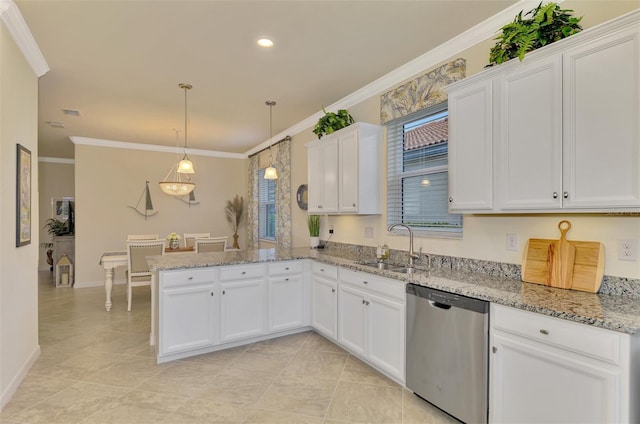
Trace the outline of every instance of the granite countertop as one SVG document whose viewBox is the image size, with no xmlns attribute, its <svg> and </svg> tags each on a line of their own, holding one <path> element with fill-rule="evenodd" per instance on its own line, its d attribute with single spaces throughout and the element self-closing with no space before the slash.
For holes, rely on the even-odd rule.
<svg viewBox="0 0 640 424">
<path fill-rule="evenodd" d="M 555 317 L 629 334 L 640 334 L 640 300 L 629 297 L 589 293 L 572 290 L 564 290 L 531 283 L 524 283 L 518 280 L 491 276 L 477 272 L 460 272 L 437 268 L 430 270 L 418 270 L 412 274 L 402 274 L 359 265 L 360 262 L 372 261 L 372 257 L 363 257 L 357 254 L 348 254 L 326 250 L 312 250 L 308 248 L 294 248 L 290 249 L 262 249 L 245 251 L 211 252 L 198 254 L 190 253 L 175 253 L 168 255 L 147 257 L 151 271 L 159 271 L 266 262 L 302 259 L 313 259 L 355 270 L 362 271 L 394 279 L 403 284 L 408 282 L 420 285 Z"/>
</svg>

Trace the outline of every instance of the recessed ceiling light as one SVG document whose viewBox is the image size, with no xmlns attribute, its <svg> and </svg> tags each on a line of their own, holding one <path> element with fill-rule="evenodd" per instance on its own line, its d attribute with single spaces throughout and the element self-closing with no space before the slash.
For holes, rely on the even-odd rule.
<svg viewBox="0 0 640 424">
<path fill-rule="evenodd" d="M 262 38 L 257 41 L 257 44 L 262 47 L 268 48 L 273 46 L 274 44 L 272 40 L 266 38 Z"/>
</svg>

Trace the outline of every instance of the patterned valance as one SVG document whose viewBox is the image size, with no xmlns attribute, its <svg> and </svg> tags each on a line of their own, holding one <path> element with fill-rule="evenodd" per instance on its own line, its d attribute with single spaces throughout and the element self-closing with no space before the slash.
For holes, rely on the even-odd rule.
<svg viewBox="0 0 640 424">
<path fill-rule="evenodd" d="M 384 124 L 390 121 L 407 115 L 414 112 L 442 102 L 447 99 L 447 94 L 441 89 L 449 84 L 462 79 L 466 77 L 466 60 L 461 57 L 453 61 L 439 67 L 382 95 L 380 103 L 381 109 L 380 113 L 381 123 Z"/>
</svg>

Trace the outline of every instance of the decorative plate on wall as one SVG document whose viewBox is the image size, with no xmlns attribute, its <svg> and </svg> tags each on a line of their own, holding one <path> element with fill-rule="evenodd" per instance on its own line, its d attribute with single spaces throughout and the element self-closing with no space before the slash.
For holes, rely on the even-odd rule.
<svg viewBox="0 0 640 424">
<path fill-rule="evenodd" d="M 307 210 L 308 204 L 307 205 L 308 199 L 308 194 L 307 185 L 303 184 L 298 187 L 297 192 L 296 198 L 299 208 L 303 210 Z"/>
</svg>

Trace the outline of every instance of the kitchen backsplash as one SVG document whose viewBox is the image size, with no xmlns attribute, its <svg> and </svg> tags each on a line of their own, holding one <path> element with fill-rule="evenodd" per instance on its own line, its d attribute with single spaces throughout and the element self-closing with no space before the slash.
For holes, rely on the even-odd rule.
<svg viewBox="0 0 640 424">
<path fill-rule="evenodd" d="M 419 258 L 415 262 L 416 268 L 428 268 L 447 269 L 466 272 L 475 272 L 497 277 L 521 280 L 521 265 L 489 261 L 421 253 Z M 600 294 L 640 298 L 640 280 L 637 279 L 605 275 L 598 293 Z M 326 249 L 336 252 L 339 256 L 352 257 L 359 261 L 376 260 L 376 247 L 347 244 L 328 241 L 324 243 Z M 390 249 L 389 263 L 408 263 L 408 251 Z"/>
</svg>

